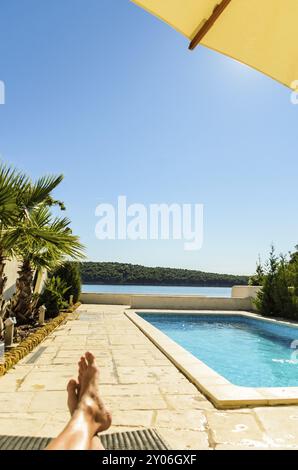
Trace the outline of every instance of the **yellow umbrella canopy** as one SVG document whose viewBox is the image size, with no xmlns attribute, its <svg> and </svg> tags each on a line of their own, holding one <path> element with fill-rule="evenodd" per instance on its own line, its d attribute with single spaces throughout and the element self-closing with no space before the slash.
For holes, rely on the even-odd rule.
<svg viewBox="0 0 298 470">
<path fill-rule="evenodd" d="M 143 0 L 131 0 L 166 22 L 191 40 L 189 49 L 193 49 L 199 44 L 224 54 L 252 67 L 291 88 L 296 89 L 298 78 L 298 0 Z"/>
</svg>

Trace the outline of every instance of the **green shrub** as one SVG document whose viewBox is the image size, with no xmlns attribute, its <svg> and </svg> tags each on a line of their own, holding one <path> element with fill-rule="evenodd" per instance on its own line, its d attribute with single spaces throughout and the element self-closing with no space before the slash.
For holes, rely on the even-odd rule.
<svg viewBox="0 0 298 470">
<path fill-rule="evenodd" d="M 57 316 L 61 310 L 68 307 L 68 302 L 64 300 L 69 289 L 65 281 L 58 277 L 53 276 L 46 282 L 44 290 L 40 296 L 38 306 L 44 305 L 47 310 L 46 314 L 46 318 L 52 318 Z"/>
<path fill-rule="evenodd" d="M 79 263 L 69 261 L 66 262 L 55 271 L 54 274 L 55 277 L 59 277 L 69 288 L 63 297 L 65 301 L 69 302 L 69 297 L 73 295 L 73 301 L 74 303 L 78 302 L 80 296 L 81 290 L 81 279 Z"/>
<path fill-rule="evenodd" d="M 292 291 L 293 293 L 297 298 L 297 303 L 298 301 L 298 246 L 295 247 L 297 251 L 291 254 L 290 256 L 290 260 L 288 266 L 288 272 L 289 282 L 292 287 Z"/>
<path fill-rule="evenodd" d="M 264 272 L 260 257 L 259 257 L 256 268 L 256 273 L 252 276 L 249 279 L 248 284 L 251 286 L 261 286 L 263 285 L 264 277 Z"/>
<path fill-rule="evenodd" d="M 272 247 L 263 278 L 262 288 L 258 293 L 255 303 L 258 311 L 261 315 L 271 317 L 281 317 L 289 319 L 298 319 L 298 300 L 295 294 L 295 286 L 292 285 L 290 273 L 288 264 L 283 256 L 277 257 L 275 254 L 274 247 Z"/>
</svg>

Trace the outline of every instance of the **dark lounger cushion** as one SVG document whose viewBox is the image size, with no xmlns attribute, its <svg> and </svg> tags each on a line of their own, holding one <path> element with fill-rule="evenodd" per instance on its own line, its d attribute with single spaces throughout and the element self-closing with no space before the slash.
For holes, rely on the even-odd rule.
<svg viewBox="0 0 298 470">
<path fill-rule="evenodd" d="M 108 434 L 101 436 L 101 440 L 105 449 L 110 450 L 168 450 L 169 448 L 167 445 L 159 435 L 157 431 L 153 429 L 146 430 L 141 430 L 128 432 Z M 51 438 L 28 437 L 14 436 L 0 436 L 0 450 L 41 450 L 45 448 L 51 440 Z"/>
</svg>

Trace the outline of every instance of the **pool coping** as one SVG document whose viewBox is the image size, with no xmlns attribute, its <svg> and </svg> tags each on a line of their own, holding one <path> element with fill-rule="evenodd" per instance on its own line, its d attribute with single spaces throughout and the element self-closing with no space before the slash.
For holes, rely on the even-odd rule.
<svg viewBox="0 0 298 470">
<path fill-rule="evenodd" d="M 290 326 L 298 326 L 297 323 L 265 318 L 254 313 L 243 311 L 212 311 L 204 310 L 202 311 L 150 309 L 144 309 L 130 310 L 126 309 L 124 313 L 168 358 L 218 409 L 227 409 L 262 406 L 289 405 L 298 404 L 298 387 L 286 387 L 258 388 L 237 386 L 233 384 L 175 342 L 165 334 L 138 315 L 138 313 L 159 314 L 170 314 L 184 315 L 182 314 L 200 315 L 204 314 L 211 315 L 225 315 L 242 316 Z"/>
</svg>

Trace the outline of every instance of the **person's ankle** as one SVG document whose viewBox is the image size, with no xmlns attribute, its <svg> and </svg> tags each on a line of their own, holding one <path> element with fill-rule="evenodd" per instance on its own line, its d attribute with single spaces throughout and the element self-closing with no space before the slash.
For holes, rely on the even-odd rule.
<svg viewBox="0 0 298 470">
<path fill-rule="evenodd" d="M 92 406 L 88 406 L 88 404 L 81 402 L 78 407 L 75 411 L 73 415 L 73 419 L 80 422 L 85 424 L 91 432 L 92 436 L 96 435 L 98 431 L 99 425 L 100 424 L 96 422 L 93 409 Z"/>
</svg>

